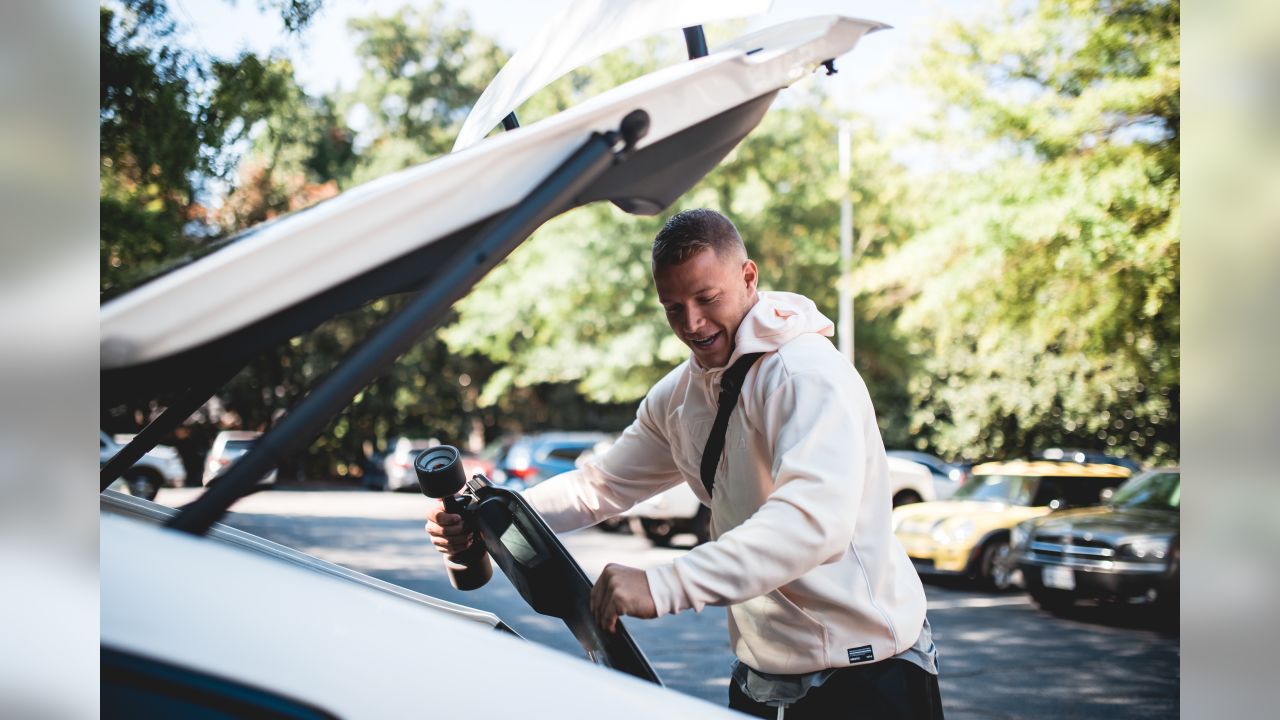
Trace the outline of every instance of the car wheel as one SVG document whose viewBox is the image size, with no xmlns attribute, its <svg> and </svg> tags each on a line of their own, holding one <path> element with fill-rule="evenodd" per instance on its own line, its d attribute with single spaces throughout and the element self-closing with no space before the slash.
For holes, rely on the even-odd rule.
<svg viewBox="0 0 1280 720">
<path fill-rule="evenodd" d="M 1175 571 L 1170 579 L 1157 588 L 1153 606 L 1157 618 L 1162 621 L 1171 622 L 1175 625 L 1179 622 L 1180 611 L 1179 572 Z"/>
<path fill-rule="evenodd" d="M 148 500 L 155 500 L 161 482 L 153 475 L 145 470 L 132 470 L 125 474 L 125 480 L 132 495 Z"/>
<path fill-rule="evenodd" d="M 641 525 L 645 536 L 657 547 L 665 547 L 669 546 L 674 535 L 674 527 L 669 521 L 661 519 L 641 518 Z"/>
<path fill-rule="evenodd" d="M 983 550 L 980 567 L 981 579 L 998 591 L 1006 591 L 1013 586 L 1014 565 L 1012 561 L 1012 552 L 1007 539 L 995 539 L 987 543 Z"/>
<path fill-rule="evenodd" d="M 1039 586 L 1027 588 L 1034 603 L 1042 610 L 1054 614 L 1058 614 L 1070 608 L 1074 603 L 1074 599 L 1069 593 L 1051 590 Z"/>
<path fill-rule="evenodd" d="M 597 524 L 597 528 L 604 532 L 615 533 L 623 533 L 629 531 L 628 522 L 626 518 L 616 517 L 604 520 Z"/>
<path fill-rule="evenodd" d="M 904 490 L 895 495 L 892 500 L 892 507 L 898 507 L 904 505 L 922 502 L 921 496 L 915 492 L 910 490 Z"/>
<path fill-rule="evenodd" d="M 691 522 L 691 531 L 695 536 L 695 545 L 699 545 L 710 541 L 710 509 L 705 506 L 700 506 L 698 511 Z"/>
</svg>

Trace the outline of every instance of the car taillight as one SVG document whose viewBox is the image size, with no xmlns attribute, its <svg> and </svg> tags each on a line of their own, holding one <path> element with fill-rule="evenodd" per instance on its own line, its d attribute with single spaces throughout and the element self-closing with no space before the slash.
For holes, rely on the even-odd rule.
<svg viewBox="0 0 1280 720">
<path fill-rule="evenodd" d="M 520 468 L 509 468 L 508 473 L 513 476 L 523 480 L 531 477 L 536 474 L 536 469 L 530 466 Z"/>
</svg>

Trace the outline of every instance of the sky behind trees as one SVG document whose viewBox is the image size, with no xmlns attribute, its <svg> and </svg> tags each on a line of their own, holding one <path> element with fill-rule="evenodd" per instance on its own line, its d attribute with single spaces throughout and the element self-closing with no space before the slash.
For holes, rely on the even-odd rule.
<svg viewBox="0 0 1280 720">
<path fill-rule="evenodd" d="M 970 18 L 998 7 L 1000 0 L 775 0 L 769 13 L 745 20 L 747 30 L 774 25 L 787 20 L 830 14 L 841 14 L 886 22 L 892 29 L 866 37 L 840 64 L 841 73 L 830 81 L 835 106 L 867 114 L 883 124 L 900 123 L 903 116 L 921 112 L 926 99 L 896 78 L 908 64 L 932 27 L 944 20 Z M 345 25 L 350 18 L 391 13 L 408 3 L 403 0 L 348 0 L 326 4 L 297 41 L 282 41 L 283 24 L 279 15 L 250 0 L 174 0 L 174 13 L 184 43 L 218 56 L 231 56 L 246 48 L 262 56 L 279 47 L 295 60 L 299 84 L 310 93 L 329 92 L 340 86 L 349 90 L 360 79 L 355 48 Z M 508 52 L 513 52 L 553 14 L 568 4 L 569 0 L 534 2 L 518 0 L 449 0 L 447 10 L 468 12 L 477 30 L 493 38 Z"/>
</svg>

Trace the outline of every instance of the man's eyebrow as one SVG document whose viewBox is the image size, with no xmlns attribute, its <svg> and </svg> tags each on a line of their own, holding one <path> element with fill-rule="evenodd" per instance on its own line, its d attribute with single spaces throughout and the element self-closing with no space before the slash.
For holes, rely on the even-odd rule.
<svg viewBox="0 0 1280 720">
<path fill-rule="evenodd" d="M 718 288 L 714 286 L 708 286 L 693 292 L 692 295 L 696 297 L 711 292 L 718 290 Z M 659 303 L 665 305 L 674 303 L 678 304 L 679 301 L 665 299 L 659 295 L 658 299 Z"/>
</svg>

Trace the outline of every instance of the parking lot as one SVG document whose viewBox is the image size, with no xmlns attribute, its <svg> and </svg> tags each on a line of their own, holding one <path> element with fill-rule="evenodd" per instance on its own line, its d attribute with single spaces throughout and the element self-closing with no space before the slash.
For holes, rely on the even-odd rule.
<svg viewBox="0 0 1280 720">
<path fill-rule="evenodd" d="M 926 582 L 930 617 L 939 651 L 943 699 L 948 718 L 1164 718 L 1178 715 L 1179 643 L 1177 628 L 1153 621 L 1143 607 L 1080 607 L 1067 618 L 1050 616 L 1034 607 L 1022 592 L 990 593 L 960 581 Z M 425 501 L 419 494 L 351 491 L 266 491 L 240 501 L 224 522 L 320 557 L 430 595 L 493 612 L 528 639 L 579 655 L 577 643 L 559 621 L 531 612 L 499 572 L 486 588 L 464 594 L 449 586 L 441 561 L 421 530 Z M 727 701 L 730 659 L 724 609 L 709 607 L 699 614 L 690 612 L 651 621 L 627 620 L 628 627 L 668 687 L 721 704 Z M 641 538 L 591 529 L 563 537 L 566 546 L 591 577 L 611 561 L 643 568 L 668 561 L 686 550 L 655 548 Z M 198 489 L 165 490 L 156 501 L 176 507 L 195 497 Z"/>
</svg>

